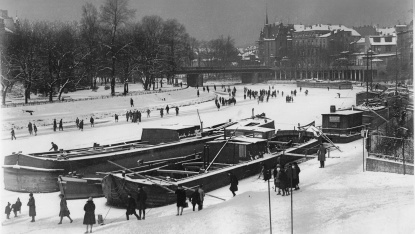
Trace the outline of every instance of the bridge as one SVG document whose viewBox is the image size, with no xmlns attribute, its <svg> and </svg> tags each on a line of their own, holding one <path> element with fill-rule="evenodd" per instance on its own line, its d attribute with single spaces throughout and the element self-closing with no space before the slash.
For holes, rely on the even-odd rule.
<svg viewBox="0 0 415 234">
<path fill-rule="evenodd" d="M 339 79 L 363 82 L 367 79 L 371 77 L 371 71 L 367 70 L 366 66 L 352 66 L 340 68 L 336 67 L 322 68 L 305 68 L 283 67 L 257 66 L 233 66 L 229 67 L 183 67 L 174 71 L 174 74 L 179 74 L 186 75 L 188 85 L 194 87 L 199 86 L 203 86 L 203 76 L 199 76 L 202 74 L 234 73 L 240 74 L 242 83 L 256 83 L 260 81 L 271 80 L 291 80 L 315 78 L 320 79 Z M 375 78 L 377 75 L 377 69 L 374 67 L 373 74 Z"/>
</svg>

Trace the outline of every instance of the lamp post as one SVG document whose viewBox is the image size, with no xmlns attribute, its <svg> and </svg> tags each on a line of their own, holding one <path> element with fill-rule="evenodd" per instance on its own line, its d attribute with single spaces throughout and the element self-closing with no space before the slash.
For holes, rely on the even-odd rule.
<svg viewBox="0 0 415 234">
<path fill-rule="evenodd" d="M 367 76 L 366 79 L 366 106 L 368 106 L 368 98 L 369 84 L 369 80 Z M 371 55 L 373 53 L 371 49 L 369 49 L 366 54 L 367 62 L 367 70 L 366 70 L 368 74 L 369 66 L 369 55 Z"/>
<path fill-rule="evenodd" d="M 295 168 L 293 164 L 290 165 L 291 169 L 291 189 L 290 187 L 291 193 L 291 233 L 293 234 L 293 194 L 292 189 L 293 185 L 292 181 L 293 177 L 293 172 Z"/>
</svg>

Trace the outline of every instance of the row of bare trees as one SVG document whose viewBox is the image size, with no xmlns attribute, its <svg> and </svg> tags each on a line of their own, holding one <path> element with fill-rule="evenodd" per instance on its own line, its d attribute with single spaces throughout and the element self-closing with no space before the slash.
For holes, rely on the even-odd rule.
<svg viewBox="0 0 415 234">
<path fill-rule="evenodd" d="M 233 39 L 221 37 L 206 43 L 202 43 L 189 36 L 184 26 L 174 19 L 164 20 L 158 16 L 146 16 L 138 21 L 134 21 L 135 11 L 128 8 L 128 0 L 106 0 L 99 9 L 91 3 L 85 4 L 82 8 L 82 16 L 79 22 L 54 22 L 25 20 L 16 24 L 16 28 L 13 33 L 2 36 L 1 50 L 1 65 L 2 103 L 5 104 L 6 95 L 15 83 L 21 83 L 24 88 L 25 104 L 30 98 L 31 92 L 37 92 L 46 93 L 51 102 L 55 93 L 60 101 L 64 89 L 74 89 L 78 86 L 88 86 L 96 90 L 98 78 L 110 84 L 111 94 L 115 94 L 115 82 L 124 83 L 124 93 L 128 91 L 128 81 L 141 82 L 146 90 L 154 86 L 156 77 L 166 77 L 168 82 L 172 82 L 175 71 L 181 67 L 191 66 L 193 59 L 197 58 L 209 61 L 216 61 L 214 65 L 229 63 L 238 55 Z M 202 44 L 208 45 L 205 53 L 200 53 Z"/>
</svg>

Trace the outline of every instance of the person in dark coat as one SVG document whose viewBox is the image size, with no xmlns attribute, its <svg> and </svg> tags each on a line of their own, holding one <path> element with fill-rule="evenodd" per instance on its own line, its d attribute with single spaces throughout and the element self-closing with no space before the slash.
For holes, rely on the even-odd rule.
<svg viewBox="0 0 415 234">
<path fill-rule="evenodd" d="M 28 127 L 29 134 L 32 135 L 33 127 L 32 129 L 32 124 L 33 123 L 29 122 Z"/>
<path fill-rule="evenodd" d="M 78 129 L 79 127 L 79 118 L 77 116 L 75 123 L 76 121 L 76 125 Z"/>
<path fill-rule="evenodd" d="M 115 122 L 118 122 L 118 116 L 119 115 L 115 114 Z"/>
<path fill-rule="evenodd" d="M 15 216 L 18 210 L 20 215 L 21 213 L 21 208 L 22 204 L 20 200 L 20 199 L 19 197 L 14 205 L 15 205 Z"/>
<path fill-rule="evenodd" d="M 141 112 L 139 111 L 137 111 L 138 122 L 141 122 Z"/>
<path fill-rule="evenodd" d="M 7 206 L 5 208 L 5 214 L 7 215 L 7 219 L 10 219 L 10 214 L 12 210 L 10 206 L 11 206 L 10 202 L 8 202 Z"/>
<path fill-rule="evenodd" d="M 295 183 L 297 179 L 297 173 L 295 167 L 293 169 L 293 165 L 289 164 L 286 170 L 286 172 L 288 180 L 288 188 L 295 188 Z"/>
<path fill-rule="evenodd" d="M 295 173 L 296 171 L 297 176 L 295 180 L 295 182 L 293 182 L 295 185 L 295 190 L 299 190 L 300 189 L 299 186 L 299 174 L 301 171 L 297 163 L 298 162 L 294 162 L 293 164 L 295 168 Z"/>
<path fill-rule="evenodd" d="M 175 107 L 176 115 L 177 117 L 179 113 L 179 107 L 177 106 Z"/>
<path fill-rule="evenodd" d="M 32 219 L 31 222 L 35 222 L 36 210 L 35 200 L 33 196 L 33 193 L 30 193 L 29 196 L 29 200 L 27 204 L 28 207 L 29 205 L 29 216 L 33 218 Z"/>
<path fill-rule="evenodd" d="M 139 187 L 138 190 L 137 203 L 139 211 L 139 219 L 145 219 L 145 212 L 146 206 L 147 194 L 144 190 L 143 187 Z"/>
<path fill-rule="evenodd" d="M 199 90 L 197 90 L 197 95 L 199 98 Z"/>
<path fill-rule="evenodd" d="M 200 186 L 199 184 L 198 191 L 200 195 L 200 202 L 198 208 L 198 210 L 202 210 L 203 209 L 203 205 L 205 194 L 204 190 L 203 189 L 203 184 L 201 184 Z"/>
<path fill-rule="evenodd" d="M 90 120 L 91 127 L 94 127 L 94 119 L 91 115 Z"/>
<path fill-rule="evenodd" d="M 132 98 L 130 98 L 130 103 L 131 107 L 134 107 L 134 102 Z"/>
<path fill-rule="evenodd" d="M 198 189 L 195 189 L 193 193 L 191 195 L 189 200 L 191 201 L 193 209 L 193 211 L 195 211 L 195 207 L 197 203 L 198 207 L 200 207 L 200 195 Z"/>
<path fill-rule="evenodd" d="M 170 109 L 168 105 L 167 105 L 165 109 L 166 109 L 166 114 L 169 114 L 169 109 Z"/>
<path fill-rule="evenodd" d="M 162 107 L 160 110 L 160 114 L 161 118 L 163 118 L 164 112 Z"/>
<path fill-rule="evenodd" d="M 324 164 L 326 159 L 326 155 L 325 157 L 327 151 L 323 144 L 321 142 L 319 149 L 317 153 L 318 155 L 318 159 L 320 162 L 320 168 L 324 168 Z"/>
<path fill-rule="evenodd" d="M 56 131 L 57 126 L 56 119 L 54 119 L 53 124 L 53 130 Z"/>
<path fill-rule="evenodd" d="M 147 118 L 151 117 L 150 116 L 151 111 L 148 109 L 147 109 L 146 113 L 147 111 Z"/>
<path fill-rule="evenodd" d="M 63 131 L 63 125 L 62 118 L 59 122 L 59 131 Z"/>
<path fill-rule="evenodd" d="M 34 129 L 35 136 L 37 136 L 37 127 L 35 123 L 33 126 L 33 131 Z"/>
<path fill-rule="evenodd" d="M 58 146 L 53 142 L 51 142 L 52 147 L 51 148 L 49 151 L 53 149 L 54 151 L 58 151 Z"/>
<path fill-rule="evenodd" d="M 127 110 L 126 115 L 126 120 L 128 123 L 129 117 L 129 112 Z"/>
<path fill-rule="evenodd" d="M 84 210 L 85 212 L 84 217 L 83 224 L 86 225 L 86 232 L 84 233 L 88 233 L 88 227 L 90 224 L 90 233 L 92 233 L 92 228 L 95 223 L 96 225 L 95 212 L 95 205 L 92 199 L 92 197 L 89 197 L 89 198 L 85 205 L 84 206 Z"/>
<path fill-rule="evenodd" d="M 11 132 L 11 140 L 13 140 L 13 137 L 16 141 L 15 132 L 13 128 L 12 127 Z"/>
<path fill-rule="evenodd" d="M 126 215 L 128 221 L 129 219 L 129 215 L 135 215 L 138 220 L 140 219 L 138 215 L 136 213 L 136 202 L 134 198 L 132 198 L 131 194 L 128 194 L 127 208 Z"/>
<path fill-rule="evenodd" d="M 83 130 L 83 128 L 84 124 L 83 119 L 82 119 L 79 124 L 79 128 L 82 132 Z"/>
<path fill-rule="evenodd" d="M 18 217 L 17 216 L 16 204 L 12 204 L 11 207 L 12 212 L 13 210 L 14 216 L 14 217 Z"/>
<path fill-rule="evenodd" d="M 236 176 L 231 172 L 226 173 L 228 174 L 230 181 L 230 188 L 229 188 L 233 195 L 234 196 L 236 196 L 235 192 L 238 191 L 238 180 Z"/>
<path fill-rule="evenodd" d="M 67 206 L 67 203 L 66 199 L 63 194 L 60 194 L 59 197 L 61 198 L 60 205 L 60 210 L 59 214 L 60 218 L 60 222 L 57 224 L 62 224 L 63 217 L 68 217 L 70 221 L 71 224 L 73 221 L 70 216 L 70 212 Z"/>
<path fill-rule="evenodd" d="M 178 189 L 175 192 L 175 193 L 177 197 L 177 212 L 176 216 L 182 215 L 183 211 L 184 206 L 185 208 L 186 198 L 186 193 L 182 186 L 183 185 L 178 185 Z"/>
</svg>

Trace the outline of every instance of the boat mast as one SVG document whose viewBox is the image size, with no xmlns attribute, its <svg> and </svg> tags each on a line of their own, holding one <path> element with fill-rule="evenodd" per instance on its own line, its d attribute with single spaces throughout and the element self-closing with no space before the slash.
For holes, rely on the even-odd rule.
<svg viewBox="0 0 415 234">
<path fill-rule="evenodd" d="M 197 112 L 199 119 L 200 123 L 200 127 L 202 133 L 203 131 L 203 121 L 201 121 L 200 115 L 198 110 L 197 108 Z"/>
</svg>

